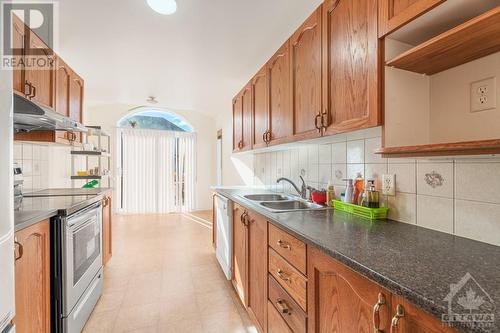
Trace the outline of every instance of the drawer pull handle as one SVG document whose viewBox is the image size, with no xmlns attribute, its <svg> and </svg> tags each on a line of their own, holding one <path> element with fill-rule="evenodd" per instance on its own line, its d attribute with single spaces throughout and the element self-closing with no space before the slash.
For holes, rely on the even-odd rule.
<svg viewBox="0 0 500 333">
<path fill-rule="evenodd" d="M 380 310 L 381 306 L 385 305 L 386 301 L 384 296 L 381 292 L 378 295 L 378 300 L 373 309 L 373 318 L 374 332 L 377 333 L 383 333 L 384 331 L 380 329 Z"/>
<path fill-rule="evenodd" d="M 291 283 L 291 279 L 285 275 L 285 273 L 280 269 L 278 269 L 277 272 L 278 277 L 282 280 L 286 282 Z"/>
<path fill-rule="evenodd" d="M 285 314 L 291 315 L 292 314 L 285 301 L 286 300 L 281 299 L 277 299 L 276 306 L 277 306 L 280 313 Z"/>
<path fill-rule="evenodd" d="M 287 243 L 280 239 L 280 240 L 277 241 L 277 245 L 282 248 L 286 249 L 291 250 L 291 248 L 290 244 Z"/>
<path fill-rule="evenodd" d="M 18 251 L 15 251 L 15 261 L 16 261 L 20 260 L 23 256 L 24 252 L 24 249 L 22 244 L 18 242 L 17 237 L 15 239 L 15 247 L 18 248 Z"/>
<path fill-rule="evenodd" d="M 400 319 L 404 317 L 405 315 L 405 311 L 403 306 L 399 304 L 398 304 L 396 308 L 396 313 L 394 317 L 392 318 L 391 327 L 391 333 L 395 333 Z"/>
</svg>

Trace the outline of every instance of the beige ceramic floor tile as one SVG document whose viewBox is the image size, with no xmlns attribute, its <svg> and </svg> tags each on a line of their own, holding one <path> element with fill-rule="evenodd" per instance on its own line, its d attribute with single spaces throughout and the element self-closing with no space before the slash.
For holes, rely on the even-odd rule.
<svg viewBox="0 0 500 333">
<path fill-rule="evenodd" d="M 118 314 L 118 310 L 110 311 L 98 313 L 93 312 L 93 314 L 86 324 L 82 332 L 85 333 L 112 333 L 115 325 Z"/>
<path fill-rule="evenodd" d="M 120 333 L 151 327 L 155 327 L 158 323 L 159 315 L 159 303 L 151 303 L 153 304 L 142 305 L 124 308 L 119 311 L 115 326 L 113 332 Z"/>
</svg>

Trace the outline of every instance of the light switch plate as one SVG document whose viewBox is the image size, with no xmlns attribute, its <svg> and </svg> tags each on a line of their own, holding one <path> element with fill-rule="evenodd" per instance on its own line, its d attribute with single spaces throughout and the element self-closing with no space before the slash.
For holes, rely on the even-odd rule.
<svg viewBox="0 0 500 333">
<path fill-rule="evenodd" d="M 497 96 L 496 77 L 493 77 L 471 83 L 471 112 L 476 112 L 494 109 L 497 107 Z"/>
<path fill-rule="evenodd" d="M 391 196 L 395 196 L 396 194 L 396 178 L 395 174 L 385 174 L 383 175 L 382 176 L 382 191 L 383 195 Z"/>
</svg>

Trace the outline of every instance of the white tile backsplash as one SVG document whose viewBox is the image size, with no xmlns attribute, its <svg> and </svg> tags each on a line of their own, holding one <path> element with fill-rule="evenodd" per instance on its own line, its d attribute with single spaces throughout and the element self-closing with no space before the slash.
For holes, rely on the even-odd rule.
<svg viewBox="0 0 500 333">
<path fill-rule="evenodd" d="M 407 163 L 405 164 L 388 164 L 388 174 L 394 174 L 396 177 L 396 191 L 403 193 L 416 193 L 416 163 Z"/>
<path fill-rule="evenodd" d="M 437 197 L 433 197 L 422 195 L 417 195 L 417 225 L 427 228 L 449 233 L 453 233 L 454 225 L 453 227 L 454 222 L 453 199 Z"/>
<path fill-rule="evenodd" d="M 455 165 L 455 198 L 475 201 L 479 201 L 500 204 L 500 163 L 477 163 L 457 162 Z"/>
<path fill-rule="evenodd" d="M 348 141 L 347 144 L 347 163 L 353 164 L 354 163 L 364 163 L 365 159 L 364 157 L 365 149 L 365 140 L 357 140 L 355 141 Z"/>
<path fill-rule="evenodd" d="M 422 162 L 417 162 L 417 193 L 420 194 L 432 196 L 436 196 L 449 198 L 453 198 L 454 184 L 454 171 L 453 162 L 438 162 L 434 163 Z"/>
<path fill-rule="evenodd" d="M 462 200 L 456 200 L 455 205 L 455 234 L 463 237 L 470 238 L 500 246 L 500 205 Z"/>
<path fill-rule="evenodd" d="M 256 165 L 262 164 L 262 173 L 257 177 L 266 185 L 274 186 L 275 180 L 274 175 L 283 174 L 299 184 L 299 175 L 303 169 L 308 185 L 324 188 L 329 181 L 333 182 L 337 199 L 345 189 L 345 182 L 341 179 L 356 178 L 359 171 L 365 179 L 375 178 L 377 187 L 380 188 L 380 179 L 384 173 L 396 174 L 396 197 L 380 197 L 390 208 L 389 215 L 391 219 L 457 235 L 493 244 L 500 245 L 500 190 L 500 159 L 491 157 L 485 158 L 465 159 L 461 157 L 435 160 L 409 159 L 384 159 L 372 152 L 381 146 L 380 129 L 373 129 L 337 136 L 318 144 L 299 145 L 280 152 L 271 152 L 258 154 Z M 283 190 L 293 192 L 291 186 L 284 185 Z"/>
</svg>

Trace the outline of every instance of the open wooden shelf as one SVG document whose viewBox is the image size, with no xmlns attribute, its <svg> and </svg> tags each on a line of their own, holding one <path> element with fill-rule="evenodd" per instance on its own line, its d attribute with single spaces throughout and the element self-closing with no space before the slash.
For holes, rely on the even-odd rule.
<svg viewBox="0 0 500 333">
<path fill-rule="evenodd" d="M 380 154 L 386 158 L 409 157 L 421 157 L 444 156 L 467 155 L 479 155 L 500 154 L 500 139 L 490 140 L 474 141 L 439 144 L 434 144 L 411 146 L 381 148 L 375 151 L 376 154 Z"/>
<path fill-rule="evenodd" d="M 500 51 L 500 6 L 497 7 L 427 41 L 407 51 L 395 58 L 386 62 L 387 66 L 395 67 L 401 69 L 423 74 L 432 75 L 451 68 Z"/>
</svg>

